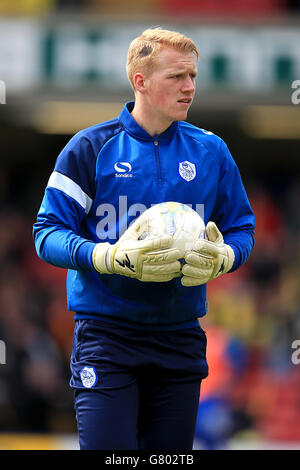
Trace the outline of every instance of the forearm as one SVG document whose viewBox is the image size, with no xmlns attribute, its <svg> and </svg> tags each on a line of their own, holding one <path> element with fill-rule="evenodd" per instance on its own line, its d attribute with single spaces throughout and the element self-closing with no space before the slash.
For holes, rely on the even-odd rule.
<svg viewBox="0 0 300 470">
<path fill-rule="evenodd" d="M 224 243 L 230 245 L 234 252 L 235 256 L 234 262 L 232 267 L 229 272 L 233 272 L 244 264 L 247 260 L 250 255 L 252 250 L 254 246 L 254 230 L 251 228 L 239 231 L 224 234 Z"/>
<path fill-rule="evenodd" d="M 77 235 L 70 230 L 62 228 L 43 229 L 36 232 L 34 240 L 38 256 L 45 261 L 55 266 L 70 269 L 75 269 L 94 270 L 92 259 L 92 252 L 96 244 Z"/>
</svg>

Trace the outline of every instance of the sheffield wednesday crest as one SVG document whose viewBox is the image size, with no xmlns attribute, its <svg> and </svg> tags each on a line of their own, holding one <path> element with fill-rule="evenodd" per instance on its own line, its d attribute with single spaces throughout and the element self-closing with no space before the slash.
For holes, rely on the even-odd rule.
<svg viewBox="0 0 300 470">
<path fill-rule="evenodd" d="M 196 175 L 196 168 L 195 164 L 188 161 L 184 161 L 179 163 L 179 173 L 182 178 L 188 182 L 194 179 Z"/>
<path fill-rule="evenodd" d="M 86 366 L 81 370 L 80 375 L 82 383 L 85 388 L 91 388 L 96 384 L 97 380 L 97 375 L 94 368 L 92 367 L 88 367 Z"/>
</svg>

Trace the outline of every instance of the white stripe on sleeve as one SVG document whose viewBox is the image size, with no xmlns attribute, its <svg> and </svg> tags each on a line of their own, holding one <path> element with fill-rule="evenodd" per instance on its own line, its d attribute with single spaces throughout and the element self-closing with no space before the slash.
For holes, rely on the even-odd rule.
<svg viewBox="0 0 300 470">
<path fill-rule="evenodd" d="M 71 197 L 82 206 L 86 213 L 90 211 L 93 201 L 81 188 L 78 184 L 68 177 L 58 172 L 54 171 L 51 175 L 49 179 L 47 187 L 52 187 L 62 191 L 66 194 Z"/>
</svg>

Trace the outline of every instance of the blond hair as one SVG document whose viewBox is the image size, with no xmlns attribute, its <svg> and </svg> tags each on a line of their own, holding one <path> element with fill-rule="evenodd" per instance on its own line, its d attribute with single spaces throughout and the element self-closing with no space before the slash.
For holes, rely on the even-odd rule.
<svg viewBox="0 0 300 470">
<path fill-rule="evenodd" d="M 138 71 L 150 74 L 155 64 L 155 61 L 160 51 L 164 47 L 170 47 L 179 51 L 189 53 L 193 53 L 198 60 L 199 54 L 195 43 L 189 38 L 178 32 L 165 30 L 158 27 L 147 29 L 138 37 L 133 40 L 130 45 L 128 50 L 126 70 L 127 70 L 127 75 L 133 89 L 135 89 L 133 81 L 134 76 Z"/>
</svg>

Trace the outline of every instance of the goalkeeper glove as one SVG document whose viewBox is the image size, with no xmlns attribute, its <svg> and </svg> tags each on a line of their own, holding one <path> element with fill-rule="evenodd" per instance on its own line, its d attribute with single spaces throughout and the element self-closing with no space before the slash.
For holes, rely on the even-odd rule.
<svg viewBox="0 0 300 470">
<path fill-rule="evenodd" d="M 93 265 L 97 271 L 103 274 L 110 274 L 114 273 L 138 279 L 144 282 L 164 282 L 169 281 L 180 275 L 181 265 L 178 259 L 180 255 L 179 249 L 171 248 L 172 239 L 169 235 L 165 235 L 143 239 L 139 239 L 145 231 L 148 222 L 141 215 L 126 231 L 118 241 L 112 245 L 108 243 L 100 243 L 95 246 L 92 256 Z"/>
<path fill-rule="evenodd" d="M 205 239 L 197 240 L 194 244 L 193 248 L 185 257 L 186 264 L 183 266 L 182 271 L 183 276 L 181 282 L 183 286 L 194 286 L 204 284 L 213 279 L 229 271 L 232 267 L 235 257 L 233 249 L 229 245 L 225 244 L 221 233 L 214 222 L 208 222 L 206 228 Z"/>
</svg>

